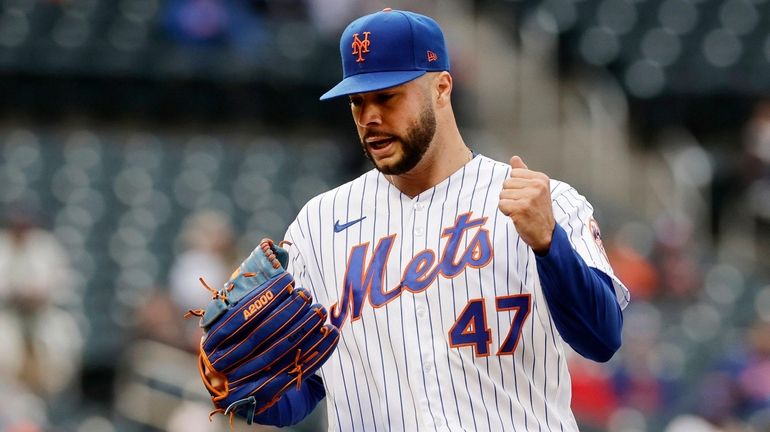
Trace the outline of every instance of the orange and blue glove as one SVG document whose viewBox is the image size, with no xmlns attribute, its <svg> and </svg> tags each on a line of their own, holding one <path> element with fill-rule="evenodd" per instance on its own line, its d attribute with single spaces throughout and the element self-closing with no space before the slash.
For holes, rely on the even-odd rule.
<svg viewBox="0 0 770 432">
<path fill-rule="evenodd" d="M 327 311 L 322 305 L 313 303 L 309 291 L 295 286 L 293 276 L 284 270 L 288 257 L 287 251 L 265 238 L 234 273 L 221 290 L 215 290 L 204 284 L 214 295 L 205 310 L 189 311 L 189 315 L 199 316 L 205 334 L 201 341 L 199 356 L 199 369 L 204 383 L 211 396 L 217 412 L 227 415 L 236 414 L 246 419 L 247 423 L 260 422 L 261 415 L 273 406 L 291 389 L 302 390 L 303 382 L 317 371 L 334 351 L 339 340 L 339 329 L 327 323 Z"/>
</svg>

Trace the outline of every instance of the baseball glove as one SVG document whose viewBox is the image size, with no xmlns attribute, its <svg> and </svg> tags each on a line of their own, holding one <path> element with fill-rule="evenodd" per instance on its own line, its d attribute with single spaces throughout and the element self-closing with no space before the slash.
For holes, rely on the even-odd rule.
<svg viewBox="0 0 770 432">
<path fill-rule="evenodd" d="M 222 412 L 226 415 L 239 414 L 250 424 L 257 415 L 274 405 L 292 385 L 299 390 L 304 379 L 312 375 L 329 357 L 337 345 L 339 333 L 336 327 L 325 323 L 328 313 L 322 305 L 312 303 L 311 295 L 304 288 L 295 287 L 293 276 L 284 270 L 289 252 L 265 238 L 234 273 L 221 291 L 212 289 L 201 279 L 202 284 L 214 295 L 205 310 L 191 310 L 186 316 L 198 316 L 205 333 L 200 343 L 199 362 L 200 374 L 216 408 L 212 413 Z"/>
</svg>

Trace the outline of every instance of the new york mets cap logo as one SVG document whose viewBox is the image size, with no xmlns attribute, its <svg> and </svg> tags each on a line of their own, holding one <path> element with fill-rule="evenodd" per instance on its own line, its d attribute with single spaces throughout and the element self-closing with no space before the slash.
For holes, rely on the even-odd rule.
<svg viewBox="0 0 770 432">
<path fill-rule="evenodd" d="M 363 40 L 359 38 L 359 33 L 353 34 L 352 51 L 352 55 L 357 55 L 356 62 L 360 63 L 366 60 L 362 55 L 369 52 L 369 48 L 370 44 L 369 35 L 372 33 L 367 31 L 368 32 L 363 32 Z"/>
</svg>

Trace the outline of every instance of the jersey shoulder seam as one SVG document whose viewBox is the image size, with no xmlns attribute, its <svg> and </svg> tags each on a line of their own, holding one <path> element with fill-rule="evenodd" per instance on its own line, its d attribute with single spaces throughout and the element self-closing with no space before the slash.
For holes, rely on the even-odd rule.
<svg viewBox="0 0 770 432">
<path fill-rule="evenodd" d="M 344 188 L 350 188 L 354 187 L 356 183 L 362 183 L 367 181 L 367 177 L 375 170 L 371 170 L 364 173 L 356 178 L 331 189 L 321 193 L 308 200 L 306 204 L 302 207 L 298 213 L 298 216 L 303 213 L 307 211 L 308 208 L 312 206 L 319 205 L 318 202 L 322 200 L 326 197 L 334 194 L 338 191 Z"/>
<path fill-rule="evenodd" d="M 556 200 L 569 190 L 574 189 L 571 185 L 565 182 L 555 179 L 551 178 L 550 181 L 551 197 L 552 201 Z"/>
</svg>

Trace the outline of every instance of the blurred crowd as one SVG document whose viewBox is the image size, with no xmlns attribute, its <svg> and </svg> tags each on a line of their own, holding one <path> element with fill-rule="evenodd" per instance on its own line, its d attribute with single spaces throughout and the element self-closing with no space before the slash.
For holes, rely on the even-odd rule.
<svg viewBox="0 0 770 432">
<path fill-rule="evenodd" d="M 171 39 L 185 44 L 226 45 L 246 50 L 253 50 L 261 44 L 272 41 L 274 35 L 270 34 L 272 24 L 284 22 L 309 23 L 322 35 L 336 38 L 339 32 L 352 19 L 358 16 L 364 11 L 376 7 L 375 3 L 359 0 L 172 0 L 165 3 L 163 13 L 163 28 Z"/>
<path fill-rule="evenodd" d="M 195 357 L 202 332 L 196 319 L 184 320 L 185 311 L 203 306 L 211 296 L 200 284 L 199 279 L 222 284 L 236 266 L 243 251 L 236 250 L 233 227 L 228 215 L 218 210 L 207 209 L 192 213 L 184 222 L 179 237 L 178 251 L 168 272 L 168 280 L 160 282 L 134 311 L 134 323 L 125 337 L 121 358 L 114 358 L 114 382 L 96 383 L 91 381 L 82 360 L 85 346 L 84 335 L 101 329 L 89 328 L 73 269 L 66 248 L 42 222 L 42 216 L 33 206 L 16 202 L 5 208 L 0 241 L 0 344 L 0 430 L 7 432 L 147 430 L 188 431 L 222 431 L 223 419 L 209 423 L 210 402 L 198 380 Z M 89 400 L 89 386 L 106 386 L 114 393 L 108 400 Z M 258 431 L 268 429 L 256 426 L 246 429 Z M 114 398 L 115 406 L 107 405 Z"/>
<path fill-rule="evenodd" d="M 759 100 L 746 124 L 742 145 L 732 145 L 732 151 L 708 153 L 714 176 L 704 184 L 711 199 L 711 218 L 698 219 L 680 211 L 667 211 L 648 223 L 622 222 L 605 242 L 609 258 L 618 276 L 625 282 L 632 294 L 632 305 L 626 312 L 622 354 L 606 366 L 594 364 L 575 355 L 571 362 L 574 393 L 573 405 L 578 416 L 588 427 L 598 430 L 657 430 L 665 426 L 665 431 L 770 431 L 770 312 L 767 298 L 770 294 L 768 256 L 770 241 L 768 205 L 770 198 L 770 102 Z M 735 237 L 750 240 L 734 246 Z"/>
<path fill-rule="evenodd" d="M 35 424 L 42 424 L 46 417 L 47 403 L 66 396 L 67 388 L 79 375 L 81 364 L 80 360 L 83 341 L 77 314 L 72 313 L 77 307 L 79 299 L 76 293 L 66 251 L 52 233 L 39 225 L 39 214 L 30 206 L 18 205 L 6 209 L 4 229 L 0 233 L 0 344 L 3 348 L 0 352 L 0 400 L 0 430 L 34 430 Z"/>
<path fill-rule="evenodd" d="M 12 124 L 0 126 L 0 432 L 62 431 L 222 431 L 229 426 L 221 415 L 208 420 L 212 405 L 198 375 L 195 357 L 202 332 L 196 319 L 182 319 L 188 310 L 201 307 L 210 297 L 198 278 L 213 286 L 222 283 L 258 240 L 255 233 L 279 236 L 307 195 L 356 175 L 360 167 L 331 161 L 338 151 L 318 142 L 314 131 L 290 145 L 280 137 L 255 133 L 241 149 L 212 131 L 214 138 L 171 134 L 129 126 L 125 143 L 109 133 L 79 131 L 62 138 Z M 654 215 L 637 214 L 631 209 L 597 205 L 607 253 L 616 273 L 631 291 L 632 301 L 626 311 L 622 350 L 608 364 L 596 364 L 575 355 L 570 358 L 574 410 L 583 431 L 768 432 L 770 426 L 770 100 L 759 100 L 745 120 L 741 137 L 714 148 L 691 143 L 682 153 L 685 162 L 671 169 L 702 167 L 687 193 L 701 193 L 705 206 L 665 208 Z M 140 9 L 156 19 L 162 38 L 185 47 L 226 47 L 257 63 L 259 47 L 269 40 L 306 55 L 306 28 L 281 25 L 281 32 L 274 32 L 273 24 L 312 23 L 313 30 L 333 39 L 349 19 L 382 6 L 374 0 L 146 0 L 118 2 L 125 19 L 137 23 Z M 32 16 L 34 0 L 0 2 L 15 24 L 20 13 Z M 323 407 L 293 431 L 325 431 Z M 0 47 L 11 47 L 16 29 L 0 16 Z M 49 1 L 76 9 L 112 3 Z M 602 2 L 601 18 L 625 17 Z M 234 430 L 270 430 L 236 422 Z M 552 1 L 545 9 L 561 6 L 570 11 L 570 2 Z M 674 8 L 695 2 L 665 1 Z M 294 176 L 279 176 L 290 169 Z"/>
</svg>

